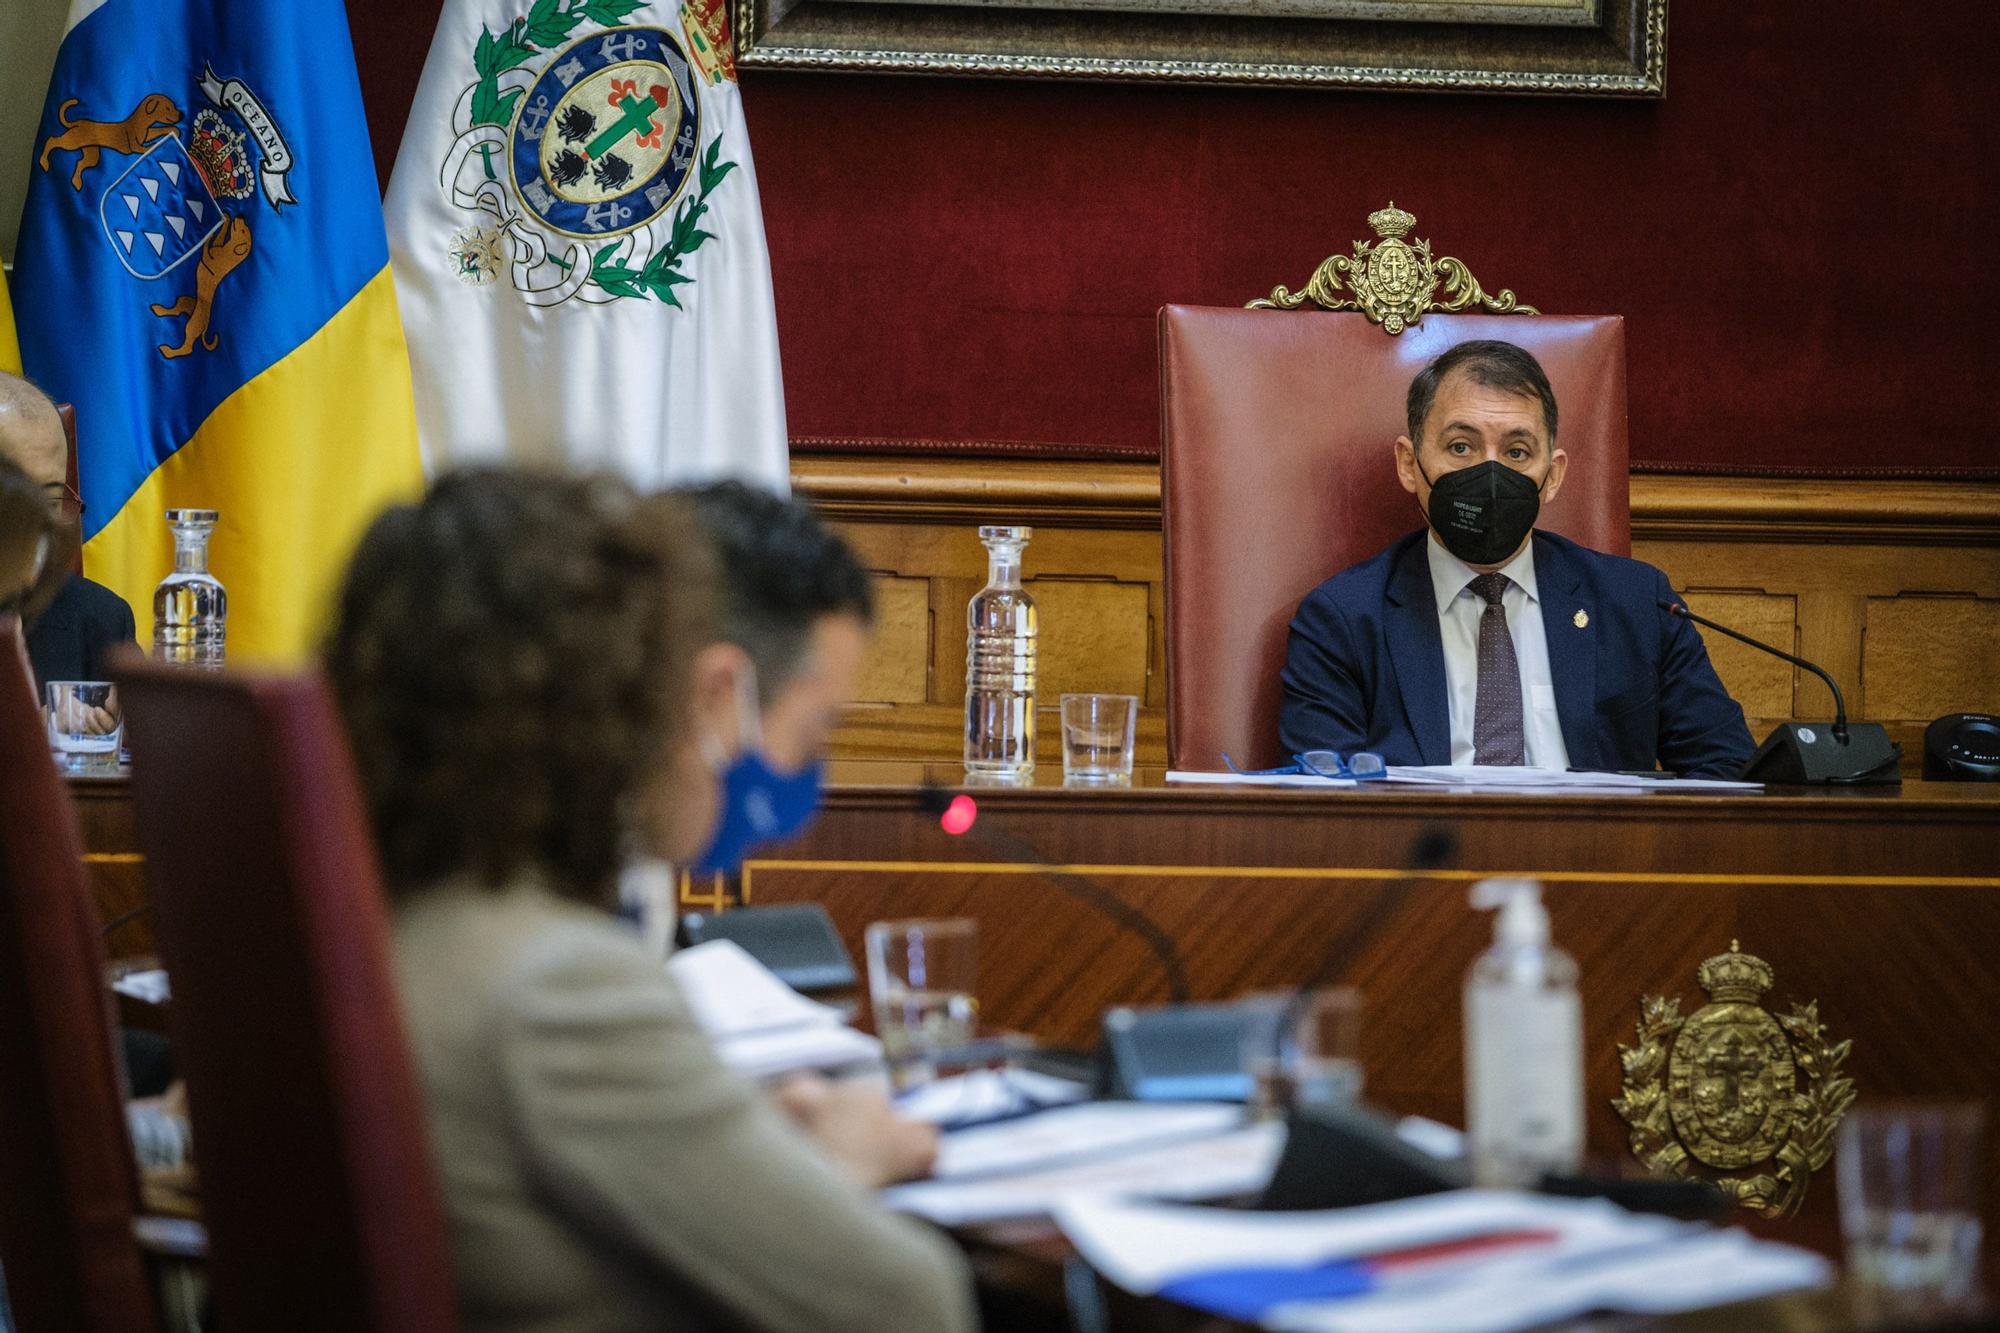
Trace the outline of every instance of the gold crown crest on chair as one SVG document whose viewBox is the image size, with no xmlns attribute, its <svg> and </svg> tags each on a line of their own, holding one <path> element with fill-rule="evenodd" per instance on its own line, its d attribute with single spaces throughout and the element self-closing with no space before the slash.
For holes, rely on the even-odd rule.
<svg viewBox="0 0 2000 1333">
<path fill-rule="evenodd" d="M 1403 240 L 1416 224 L 1415 215 L 1390 205 L 1369 215 L 1368 222 L 1377 235 L 1375 241 L 1355 241 L 1352 255 L 1333 255 L 1321 263 L 1301 291 L 1295 294 L 1280 284 L 1269 297 L 1249 302 L 1247 308 L 1296 309 L 1310 303 L 1330 311 L 1358 311 L 1392 335 L 1420 322 L 1426 312 L 1459 312 L 1475 306 L 1489 314 L 1539 314 L 1535 307 L 1519 303 L 1511 290 L 1502 288 L 1497 295 L 1488 295 L 1463 262 L 1450 256 L 1434 260 L 1428 239 Z M 1442 284 L 1443 299 L 1435 299 Z"/>
</svg>

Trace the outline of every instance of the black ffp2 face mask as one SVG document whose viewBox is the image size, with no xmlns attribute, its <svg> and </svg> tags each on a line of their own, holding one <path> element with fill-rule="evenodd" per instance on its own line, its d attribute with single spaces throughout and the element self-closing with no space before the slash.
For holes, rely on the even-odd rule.
<svg viewBox="0 0 2000 1333">
<path fill-rule="evenodd" d="M 1469 565 L 1495 566 L 1511 557 L 1532 530 L 1539 513 L 1541 487 L 1529 477 L 1492 459 L 1475 466 L 1444 473 L 1431 483 L 1427 520 L 1447 550 Z"/>
</svg>

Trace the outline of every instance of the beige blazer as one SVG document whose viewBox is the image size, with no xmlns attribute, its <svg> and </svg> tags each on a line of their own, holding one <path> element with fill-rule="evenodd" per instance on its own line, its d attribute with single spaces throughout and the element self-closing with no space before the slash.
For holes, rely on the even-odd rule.
<svg viewBox="0 0 2000 1333">
<path fill-rule="evenodd" d="M 418 894 L 396 911 L 395 948 L 408 1030 L 426 1098 L 466 1329 L 577 1333 L 601 1330 L 708 1330 L 737 1326 L 803 1333 L 955 1333 L 975 1327 L 968 1270 L 947 1239 L 921 1224 L 889 1214 L 831 1164 L 757 1089 L 722 1067 L 660 963 L 616 920 L 527 883 L 501 892 L 456 883 Z"/>
</svg>

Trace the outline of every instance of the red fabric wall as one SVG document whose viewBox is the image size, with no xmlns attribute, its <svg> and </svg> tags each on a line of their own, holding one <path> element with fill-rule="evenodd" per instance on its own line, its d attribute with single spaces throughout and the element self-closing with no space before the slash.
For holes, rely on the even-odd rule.
<svg viewBox="0 0 2000 1333">
<path fill-rule="evenodd" d="M 1297 288 L 1322 257 L 1368 234 L 1364 217 L 1393 197 L 1440 253 L 1461 256 L 1489 290 L 1505 285 L 1550 313 L 1623 313 L 1628 321 L 1632 457 L 1679 468 L 1996 469 L 2000 460 L 1984 411 L 2000 398 L 2000 361 L 1987 336 L 2000 293 L 1989 213 L 2000 165 L 2000 107 L 1994 95 L 1999 19 L 1975 0 L 1701 0 L 1672 8 L 1667 99 L 1655 103 L 749 73 L 743 81 L 770 240 L 793 436 L 1066 442 L 1149 451 L 1157 442 L 1155 310 L 1167 301 L 1239 304 L 1281 282 Z M 349 0 L 377 152 L 387 170 L 425 51 L 438 0 Z"/>
</svg>

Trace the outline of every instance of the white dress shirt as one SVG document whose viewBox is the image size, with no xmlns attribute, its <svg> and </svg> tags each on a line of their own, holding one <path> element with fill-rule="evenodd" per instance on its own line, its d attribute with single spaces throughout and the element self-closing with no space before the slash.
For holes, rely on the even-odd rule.
<svg viewBox="0 0 2000 1333">
<path fill-rule="evenodd" d="M 1553 688 L 1545 628 L 1539 603 L 1532 541 L 1499 571 L 1510 581 L 1501 598 L 1519 669 L 1523 691 L 1524 753 L 1527 766 L 1565 770 L 1570 766 Z M 1446 671 L 1452 764 L 1466 765 L 1474 762 L 1474 726 L 1478 680 L 1478 627 L 1487 603 L 1468 586 L 1480 573 L 1444 549 L 1433 533 L 1424 542 L 1439 616 Z"/>
</svg>

